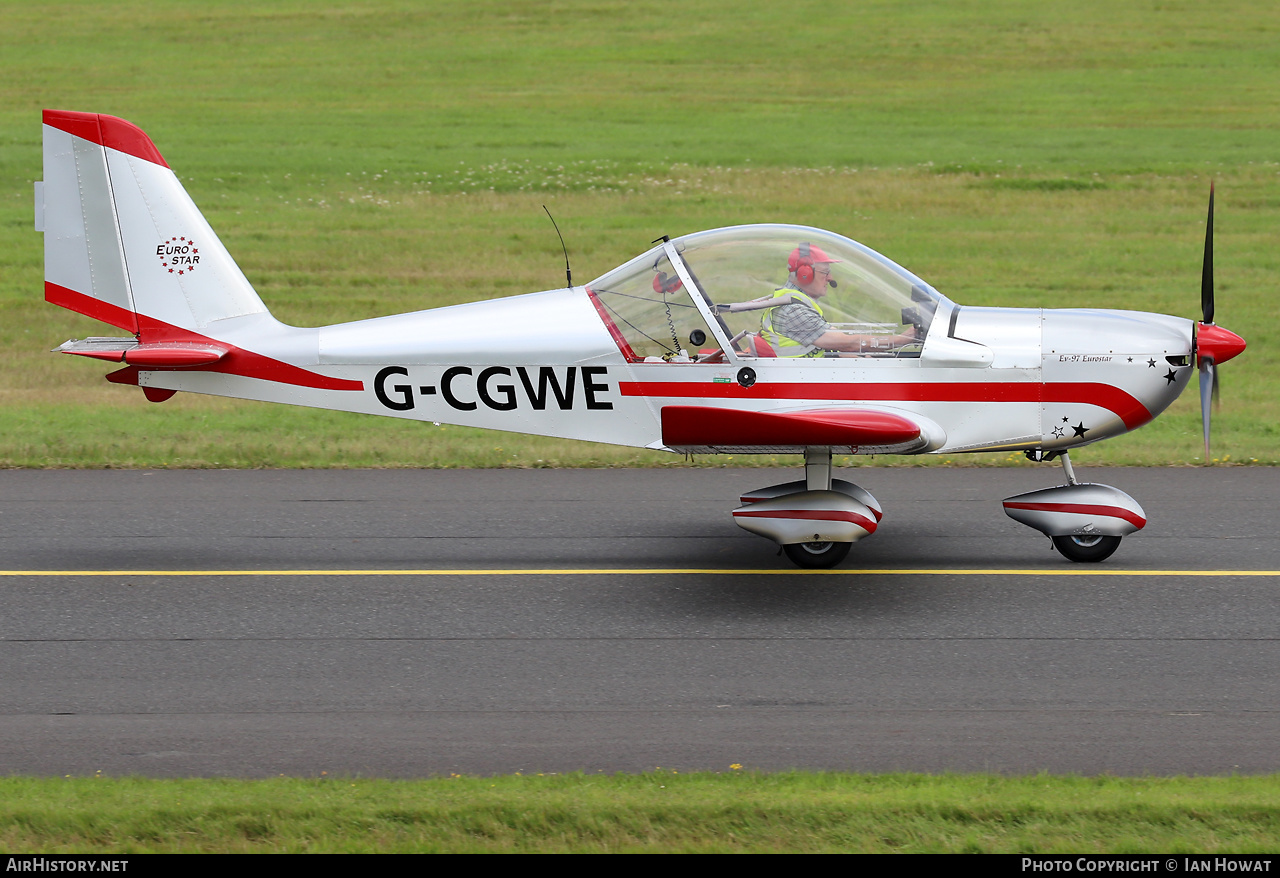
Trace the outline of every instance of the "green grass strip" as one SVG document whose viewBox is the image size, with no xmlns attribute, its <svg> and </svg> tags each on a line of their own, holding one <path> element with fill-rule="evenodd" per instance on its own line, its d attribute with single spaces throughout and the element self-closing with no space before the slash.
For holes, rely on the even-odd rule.
<svg viewBox="0 0 1280 878">
<path fill-rule="evenodd" d="M 1280 776 L 1163 778 L 804 773 L 758 773 L 727 764 L 723 772 L 687 774 L 662 768 L 638 775 L 583 774 L 486 777 L 458 776 L 408 781 L 339 777 L 254 780 L 169 780 L 93 777 L 0 779 L 0 847 L 11 851 L 105 853 L 178 852 L 826 852 L 1274 853 L 1280 833 Z"/>
</svg>

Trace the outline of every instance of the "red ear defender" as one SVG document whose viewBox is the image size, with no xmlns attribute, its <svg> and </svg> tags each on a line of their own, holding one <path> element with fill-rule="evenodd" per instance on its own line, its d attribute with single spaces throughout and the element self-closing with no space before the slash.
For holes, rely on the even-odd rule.
<svg viewBox="0 0 1280 878">
<path fill-rule="evenodd" d="M 795 274 L 798 282 L 806 285 L 812 282 L 815 276 L 809 242 L 804 242 L 791 252 L 788 262 L 788 269 Z"/>
<path fill-rule="evenodd" d="M 669 294 L 681 288 L 682 282 L 678 276 L 672 276 L 662 271 L 658 271 L 653 278 L 652 285 L 655 292 L 662 294 Z"/>
</svg>

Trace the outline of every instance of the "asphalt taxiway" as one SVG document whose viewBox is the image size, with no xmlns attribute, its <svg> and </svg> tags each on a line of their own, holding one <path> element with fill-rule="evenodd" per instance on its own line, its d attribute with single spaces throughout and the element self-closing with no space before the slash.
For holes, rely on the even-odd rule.
<svg viewBox="0 0 1280 878">
<path fill-rule="evenodd" d="M 1000 498 L 1060 482 L 1059 469 L 1034 469 L 853 469 L 840 473 L 872 491 L 885 507 L 885 522 L 834 572 L 796 572 L 769 542 L 737 529 L 728 514 L 742 491 L 796 478 L 798 469 L 407 471 L 8 471 L 0 474 L 0 771 L 6 774 L 373 775 L 674 769 L 786 769 L 1212 774 L 1280 771 L 1280 549 L 1275 540 L 1280 469 L 1078 469 L 1081 478 L 1114 484 L 1142 502 L 1151 523 L 1102 565 L 1073 565 L 1051 551 L 1047 539 L 1003 516 Z"/>
</svg>

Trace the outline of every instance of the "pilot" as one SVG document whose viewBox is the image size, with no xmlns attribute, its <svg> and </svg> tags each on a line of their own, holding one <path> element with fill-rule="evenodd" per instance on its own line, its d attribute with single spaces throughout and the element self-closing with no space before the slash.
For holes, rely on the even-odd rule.
<svg viewBox="0 0 1280 878">
<path fill-rule="evenodd" d="M 820 301 L 838 283 L 830 278 L 832 264 L 843 261 L 829 256 L 819 248 L 803 241 L 790 253 L 787 264 L 789 275 L 787 284 L 774 292 L 774 298 L 790 297 L 791 302 L 767 309 L 762 318 L 761 334 L 774 348 L 779 357 L 822 357 L 831 352 L 845 356 L 857 356 L 893 349 L 916 341 L 914 326 L 902 334 L 890 336 L 847 333 L 834 328 L 825 319 Z"/>
</svg>

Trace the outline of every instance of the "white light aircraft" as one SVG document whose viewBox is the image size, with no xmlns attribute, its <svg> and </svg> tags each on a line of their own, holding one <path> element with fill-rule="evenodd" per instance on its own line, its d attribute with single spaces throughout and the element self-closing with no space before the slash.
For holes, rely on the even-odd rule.
<svg viewBox="0 0 1280 878">
<path fill-rule="evenodd" d="M 36 227 L 45 233 L 45 299 L 124 330 L 127 336 L 67 341 L 58 351 L 119 363 L 107 380 L 138 387 L 155 403 L 183 391 L 692 453 L 796 453 L 804 456 L 804 479 L 745 493 L 733 515 L 739 526 L 777 542 L 800 567 L 828 567 L 843 561 L 852 543 L 876 531 L 883 510 L 871 493 L 833 475 L 832 454 L 1022 452 L 1034 460 L 1062 460 L 1066 484 L 1006 499 L 1008 515 L 1044 533 L 1068 560 L 1100 561 L 1147 521 L 1141 506 L 1117 487 L 1076 482 L 1068 451 L 1140 427 L 1168 408 L 1199 368 L 1206 456 L 1214 368 L 1244 350 L 1244 340 L 1213 323 L 1211 189 L 1202 286 L 1202 320 L 1120 310 L 990 308 L 958 305 L 889 259 L 839 234 L 786 224 L 739 226 L 657 240 L 652 249 L 586 285 L 316 328 L 296 328 L 275 321 L 144 131 L 108 115 L 49 110 L 44 112 L 44 181 L 36 184 Z"/>
</svg>

